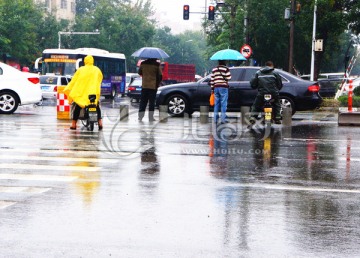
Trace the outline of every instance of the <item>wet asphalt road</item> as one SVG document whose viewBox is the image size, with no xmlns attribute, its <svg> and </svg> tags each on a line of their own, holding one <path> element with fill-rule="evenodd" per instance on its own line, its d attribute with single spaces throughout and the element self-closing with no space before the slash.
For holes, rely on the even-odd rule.
<svg viewBox="0 0 360 258">
<path fill-rule="evenodd" d="M 116 102 L 103 101 L 104 130 L 91 132 L 81 129 L 79 122 L 77 131 L 69 131 L 70 121 L 56 119 L 56 109 L 52 102 L 39 107 L 21 107 L 14 115 L 0 115 L 1 146 L 0 181 L 0 257 L 360 257 L 360 176 L 359 172 L 360 158 L 359 136 L 360 128 L 337 126 L 337 114 L 322 112 L 295 114 L 291 127 L 276 125 L 266 138 L 262 130 L 248 131 L 241 127 L 238 113 L 230 113 L 231 124 L 215 127 L 211 123 L 201 124 L 197 113 L 191 118 L 169 118 L 166 123 L 137 122 L 136 102 L 130 106 L 129 121 L 119 121 L 119 105 L 128 101 L 124 99 Z"/>
</svg>

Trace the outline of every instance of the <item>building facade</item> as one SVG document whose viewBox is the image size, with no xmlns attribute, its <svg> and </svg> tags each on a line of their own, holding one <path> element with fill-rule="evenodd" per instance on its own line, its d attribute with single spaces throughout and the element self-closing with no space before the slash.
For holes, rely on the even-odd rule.
<svg viewBox="0 0 360 258">
<path fill-rule="evenodd" d="M 71 21 L 71 22 L 75 20 L 76 9 L 75 0 L 38 0 L 38 3 L 43 4 L 47 10 L 49 12 L 55 16 L 57 20 L 62 20 L 62 19 Z"/>
</svg>

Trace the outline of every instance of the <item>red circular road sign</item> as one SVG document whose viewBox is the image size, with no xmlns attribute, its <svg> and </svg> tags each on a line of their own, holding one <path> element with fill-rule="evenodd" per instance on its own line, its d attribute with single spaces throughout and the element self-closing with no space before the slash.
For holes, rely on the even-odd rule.
<svg viewBox="0 0 360 258">
<path fill-rule="evenodd" d="M 252 52 L 252 47 L 251 49 L 250 45 L 246 44 L 244 45 L 240 48 L 241 55 L 242 54 L 245 58 L 249 58 L 251 56 Z"/>
</svg>

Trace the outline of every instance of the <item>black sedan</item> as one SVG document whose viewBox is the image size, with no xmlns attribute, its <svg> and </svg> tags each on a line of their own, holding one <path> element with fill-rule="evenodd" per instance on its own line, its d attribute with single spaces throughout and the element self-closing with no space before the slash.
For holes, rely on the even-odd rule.
<svg viewBox="0 0 360 258">
<path fill-rule="evenodd" d="M 181 116 L 185 113 L 191 114 L 195 111 L 199 111 L 200 106 L 208 106 L 211 89 L 209 85 L 210 75 L 196 82 L 177 84 L 163 86 L 158 89 L 156 105 L 167 105 L 169 114 L 176 116 Z M 282 107 L 292 107 L 293 114 L 297 111 L 313 110 L 319 107 L 322 101 L 319 91 L 320 88 L 317 82 L 313 82 L 302 79 L 282 70 L 275 70 L 281 75 L 283 83 L 283 87 L 280 92 L 280 96 Z M 257 90 L 250 87 L 250 80 L 261 67 L 231 67 L 230 69 L 232 78 L 229 85 L 228 111 L 240 112 L 241 106 L 251 106 L 257 94 Z"/>
</svg>

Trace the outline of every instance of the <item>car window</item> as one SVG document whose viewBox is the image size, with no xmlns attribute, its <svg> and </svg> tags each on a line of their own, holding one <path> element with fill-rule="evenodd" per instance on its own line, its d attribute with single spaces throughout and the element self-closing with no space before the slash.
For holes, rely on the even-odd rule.
<svg viewBox="0 0 360 258">
<path fill-rule="evenodd" d="M 61 85 L 67 85 L 68 83 L 67 79 L 65 77 L 61 77 Z"/>
<path fill-rule="evenodd" d="M 300 76 L 302 79 L 306 80 L 310 80 L 310 75 L 304 75 Z"/>
<path fill-rule="evenodd" d="M 208 83 L 210 81 L 211 77 L 211 75 L 208 75 L 208 76 L 204 78 L 199 80 L 200 83 Z"/>
<path fill-rule="evenodd" d="M 282 80 L 282 82 L 289 82 L 289 80 L 285 78 L 282 74 L 279 74 Z"/>
<path fill-rule="evenodd" d="M 253 78 L 255 74 L 258 70 L 259 69 L 243 69 L 245 72 L 242 78 L 244 78 L 240 81 L 249 81 Z"/>
<path fill-rule="evenodd" d="M 40 84 L 49 84 L 56 85 L 57 83 L 57 77 L 55 76 L 41 76 L 40 79 Z"/>
<path fill-rule="evenodd" d="M 241 77 L 242 72 L 243 74 L 243 69 L 230 69 L 231 76 L 231 80 L 229 81 L 239 81 Z"/>
<path fill-rule="evenodd" d="M 342 75 L 329 75 L 328 77 L 329 79 L 340 78 L 344 76 Z"/>
<path fill-rule="evenodd" d="M 142 86 L 142 79 L 135 79 L 131 84 L 131 86 Z"/>
</svg>

